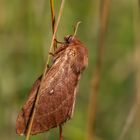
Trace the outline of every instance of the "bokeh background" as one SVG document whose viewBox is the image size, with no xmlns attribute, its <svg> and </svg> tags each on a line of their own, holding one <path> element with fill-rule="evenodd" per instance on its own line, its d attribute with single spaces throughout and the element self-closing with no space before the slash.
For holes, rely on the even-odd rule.
<svg viewBox="0 0 140 140">
<path fill-rule="evenodd" d="M 104 0 L 66 0 L 62 18 L 60 24 L 57 35 L 58 41 L 63 41 L 64 36 L 73 33 L 73 27 L 78 20 L 82 21 L 77 34 L 81 41 L 85 44 L 88 49 L 89 55 L 89 64 L 81 79 L 77 96 L 74 118 L 65 125 L 63 131 L 64 139 L 69 140 L 140 140 L 140 58 L 139 13 L 138 0 L 110 0 L 108 12 L 108 16 L 107 27 L 104 38 L 104 48 L 101 71 L 100 85 L 98 93 L 93 93 L 94 89 L 93 90 L 92 82 L 95 76 L 96 62 L 98 55 L 97 51 L 99 46 L 100 17 L 101 5 Z M 35 79 L 42 73 L 48 53 L 48 49 L 50 45 L 52 35 L 51 24 L 50 2 L 47 0 L 0 0 L 0 140 L 24 140 L 25 137 L 18 136 L 15 132 L 15 123 L 17 115 L 28 95 L 28 93 Z M 48 132 L 31 137 L 31 140 L 58 140 L 59 136 L 58 129 L 53 129 Z M 56 16 L 57 16 L 61 1 L 59 0 L 54 0 L 55 4 Z M 95 137 L 89 137 L 88 127 L 92 128 L 92 133 Z M 92 115 L 95 111 L 91 125 L 89 122 L 90 112 Z M 89 104 L 93 103 L 93 109 Z M 90 98 L 94 96 L 94 100 Z"/>
</svg>

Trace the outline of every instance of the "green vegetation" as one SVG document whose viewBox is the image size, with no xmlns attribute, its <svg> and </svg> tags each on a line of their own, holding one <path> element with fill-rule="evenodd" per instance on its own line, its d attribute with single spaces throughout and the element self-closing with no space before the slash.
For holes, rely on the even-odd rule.
<svg viewBox="0 0 140 140">
<path fill-rule="evenodd" d="M 1 0 L 0 3 L 0 140 L 23 140 L 26 138 L 18 136 L 15 132 L 15 123 L 17 114 L 27 97 L 30 89 L 34 81 L 43 71 L 49 48 L 52 36 L 51 23 L 50 3 L 46 0 Z M 134 55 L 136 51 L 136 33 L 133 28 L 138 29 L 135 19 L 137 14 L 132 0 L 110 0 L 110 8 L 108 26 L 105 38 L 105 50 L 102 70 L 101 83 L 99 93 L 97 96 L 96 118 L 93 127 L 93 131 L 95 135 L 95 140 L 118 140 L 126 124 L 126 120 L 128 119 L 130 111 L 136 102 L 140 102 L 140 97 L 137 96 L 139 90 L 136 78 L 140 72 L 136 69 L 140 64 L 140 59 L 135 63 Z M 57 40 L 63 41 L 64 36 L 73 33 L 73 27 L 78 20 L 82 21 L 77 34 L 78 38 L 87 46 L 89 53 L 89 65 L 86 71 L 84 72 L 80 82 L 75 111 L 74 118 L 65 125 L 64 126 L 64 140 L 83 140 L 86 138 L 87 128 L 87 119 L 89 98 L 91 93 L 91 81 L 95 68 L 95 62 L 97 55 L 97 45 L 99 25 L 99 2 L 95 0 L 84 1 L 76 0 L 66 0 L 63 14 L 57 34 Z M 140 111 L 138 110 L 130 126 L 127 131 L 124 140 L 140 140 Z M 31 137 L 31 140 L 58 140 L 58 129 L 55 128 L 46 133 Z M 56 16 L 61 2 L 55 0 Z"/>
</svg>

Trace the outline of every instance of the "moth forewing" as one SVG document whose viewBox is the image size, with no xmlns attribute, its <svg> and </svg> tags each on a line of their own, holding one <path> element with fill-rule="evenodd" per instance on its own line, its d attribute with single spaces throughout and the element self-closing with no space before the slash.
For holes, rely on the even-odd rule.
<svg viewBox="0 0 140 140">
<path fill-rule="evenodd" d="M 34 105 L 35 101 L 39 86 L 40 86 L 40 81 L 41 83 L 42 74 L 34 83 L 29 95 L 27 100 L 19 113 L 16 121 L 16 130 L 17 134 L 22 135 L 26 133 L 26 130 L 28 126 L 28 123 L 30 119 L 31 115 Z"/>
<path fill-rule="evenodd" d="M 40 91 L 39 99 L 31 131 L 31 135 L 47 131 L 51 128 L 56 127 L 62 124 L 71 118 L 73 114 L 75 103 L 77 89 L 77 85 L 80 78 L 81 72 L 83 71 L 87 64 L 88 59 L 87 58 L 87 51 L 83 44 L 77 39 L 71 36 L 67 37 L 65 37 L 65 39 L 66 43 L 60 45 L 60 46 L 54 53 L 53 59 L 53 63 L 49 70 L 47 72 L 43 81 Z M 36 93 L 32 92 L 30 94 L 30 95 L 22 109 L 21 113 L 19 113 L 17 120 L 17 131 L 19 135 L 21 131 L 22 133 L 26 134 L 26 130 L 28 126 L 28 124 L 29 118 L 32 110 L 30 104 L 34 102 L 36 96 L 32 96 Z M 34 86 L 32 90 L 33 91 L 34 87 L 36 89 Z M 24 114 L 28 114 L 29 115 L 24 115 Z M 26 112 L 28 109 L 28 113 Z"/>
</svg>

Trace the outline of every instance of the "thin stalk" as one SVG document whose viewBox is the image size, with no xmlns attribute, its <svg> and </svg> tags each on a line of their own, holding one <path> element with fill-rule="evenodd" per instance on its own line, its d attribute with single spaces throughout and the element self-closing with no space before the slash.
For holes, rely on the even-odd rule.
<svg viewBox="0 0 140 140">
<path fill-rule="evenodd" d="M 101 78 L 102 67 L 104 58 L 105 39 L 105 37 L 107 29 L 109 13 L 109 10 L 110 0 L 104 0 L 100 1 L 101 5 L 100 10 L 100 19 L 99 24 L 100 24 L 98 40 L 98 48 L 96 64 L 95 71 L 93 75 L 92 83 L 91 88 L 91 93 L 89 102 L 88 113 L 88 118 L 87 135 L 87 140 L 93 140 L 94 138 L 93 127 L 95 119 L 96 107 L 96 98 L 99 91 Z"/>
<path fill-rule="evenodd" d="M 60 134 L 60 139 L 58 140 L 63 140 L 63 138 L 62 131 L 63 133 L 62 125 L 59 126 Z"/>
<path fill-rule="evenodd" d="M 31 121 L 30 119 L 29 126 L 27 131 L 27 135 L 25 140 L 29 140 L 32 127 L 34 118 L 35 116 L 36 108 L 38 104 L 39 98 L 41 94 L 39 94 L 41 89 L 42 85 L 46 72 L 47 72 L 50 59 L 50 55 L 48 53 L 48 55 L 45 68 L 42 79 L 41 78 L 41 83 L 39 89 L 39 91 L 38 91 L 35 103 L 35 107 L 33 108 L 33 112 L 31 116 Z M 61 18 L 64 6 L 64 4 L 65 0 L 62 0 L 61 3 L 61 4 L 58 17 L 55 29 L 53 35 L 51 42 L 51 43 L 50 47 L 49 52 L 51 52 L 53 47 L 54 41 L 56 35 L 57 29 L 58 31 L 58 26 Z"/>
<path fill-rule="evenodd" d="M 54 0 L 50 0 L 51 11 L 51 15 L 52 25 L 52 31 L 54 34 L 55 26 L 55 15 L 54 4 Z M 54 42 L 53 46 L 54 50 L 54 52 L 57 47 L 57 43 L 55 40 Z M 55 34 L 55 39 L 56 41 L 56 36 Z"/>
<path fill-rule="evenodd" d="M 51 13 L 52 25 L 52 30 L 54 34 L 55 22 L 55 17 L 54 4 L 54 0 L 50 0 L 51 9 Z"/>
</svg>

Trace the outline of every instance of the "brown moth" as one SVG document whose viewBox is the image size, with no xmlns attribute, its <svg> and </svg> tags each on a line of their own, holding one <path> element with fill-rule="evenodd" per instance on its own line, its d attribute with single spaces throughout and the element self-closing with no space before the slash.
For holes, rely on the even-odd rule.
<svg viewBox="0 0 140 140">
<path fill-rule="evenodd" d="M 65 42 L 61 44 L 59 48 L 54 52 L 53 57 L 53 62 L 51 66 L 47 72 L 41 86 L 38 104 L 36 108 L 36 111 L 31 131 L 31 135 L 32 135 L 46 131 L 50 129 L 58 126 L 61 125 L 72 117 L 73 115 L 74 108 L 77 89 L 77 85 L 80 78 L 81 73 L 85 68 L 87 65 L 88 61 L 87 50 L 83 44 L 76 38 L 70 35 L 64 38 Z M 40 76 L 35 82 L 30 92 L 29 96 L 17 118 L 16 125 L 16 132 L 21 135 L 24 134 L 26 135 L 30 119 L 33 109 L 36 98 L 37 93 L 39 88 L 42 76 Z"/>
</svg>

